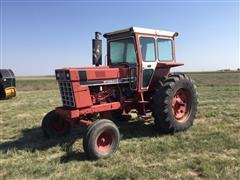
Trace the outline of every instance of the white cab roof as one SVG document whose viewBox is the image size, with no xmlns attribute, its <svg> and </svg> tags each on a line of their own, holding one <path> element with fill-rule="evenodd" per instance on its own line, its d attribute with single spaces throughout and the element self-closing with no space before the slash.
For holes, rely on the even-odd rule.
<svg viewBox="0 0 240 180">
<path fill-rule="evenodd" d="M 151 34 L 154 35 L 167 36 L 169 37 L 178 36 L 178 33 L 176 32 L 167 31 L 163 30 L 151 29 L 139 27 L 129 27 L 131 28 L 127 28 L 112 32 L 106 33 L 103 35 L 106 36 L 122 33 L 131 31 L 135 33 Z"/>
</svg>

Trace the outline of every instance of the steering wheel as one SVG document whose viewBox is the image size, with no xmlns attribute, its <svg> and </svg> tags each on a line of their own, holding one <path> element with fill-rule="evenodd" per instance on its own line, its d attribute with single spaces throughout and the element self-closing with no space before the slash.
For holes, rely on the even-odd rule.
<svg viewBox="0 0 240 180">
<path fill-rule="evenodd" d="M 131 65 L 127 62 L 120 62 L 116 64 L 119 65 L 124 65 L 128 67 Z"/>
</svg>

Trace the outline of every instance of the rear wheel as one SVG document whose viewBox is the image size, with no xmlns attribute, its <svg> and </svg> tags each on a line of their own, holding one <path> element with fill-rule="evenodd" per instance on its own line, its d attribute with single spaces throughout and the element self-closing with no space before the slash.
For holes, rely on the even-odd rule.
<svg viewBox="0 0 240 180">
<path fill-rule="evenodd" d="M 189 128 L 193 124 L 197 111 L 197 96 L 196 87 L 193 80 L 188 76 L 184 74 L 173 74 L 163 81 L 161 85 L 157 88 L 154 96 L 153 97 L 153 114 L 156 127 L 162 132 L 167 133 L 172 133 L 185 130 Z"/>
<path fill-rule="evenodd" d="M 85 152 L 90 159 L 99 159 L 106 158 L 110 156 L 115 152 L 119 145 L 120 139 L 120 134 L 118 128 L 112 121 L 105 119 L 95 121 L 92 125 L 89 126 L 84 138 L 83 139 L 83 147 Z"/>
<path fill-rule="evenodd" d="M 60 118 L 58 114 L 53 110 L 46 114 L 42 121 L 42 126 L 41 124 L 42 130 L 45 136 L 49 138 L 54 137 L 59 137 L 68 135 L 70 132 L 71 127 L 71 123 L 68 121 Z"/>
</svg>

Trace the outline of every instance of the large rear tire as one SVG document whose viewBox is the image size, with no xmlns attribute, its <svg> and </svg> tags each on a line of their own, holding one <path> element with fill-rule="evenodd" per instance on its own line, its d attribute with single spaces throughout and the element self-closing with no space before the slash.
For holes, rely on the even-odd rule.
<svg viewBox="0 0 240 180">
<path fill-rule="evenodd" d="M 171 74 L 169 77 L 162 81 L 159 87 L 157 88 L 153 97 L 153 113 L 154 121 L 156 126 L 161 132 L 166 133 L 172 133 L 185 130 L 192 126 L 194 120 L 196 116 L 197 110 L 198 99 L 195 85 L 193 80 L 188 76 L 184 74 Z"/>
<path fill-rule="evenodd" d="M 45 115 L 42 121 L 42 123 L 41 127 L 43 132 L 46 137 L 50 138 L 55 137 L 59 137 L 66 136 L 70 133 L 71 127 L 71 123 L 68 121 L 60 118 L 58 114 L 53 110 L 54 111 L 51 111 Z"/>
<path fill-rule="evenodd" d="M 102 119 L 94 122 L 88 127 L 87 132 L 84 137 L 83 140 L 83 147 L 85 152 L 90 159 L 99 159 L 106 158 L 110 156 L 115 152 L 119 145 L 120 139 L 120 134 L 118 128 L 112 121 L 106 119 Z"/>
</svg>

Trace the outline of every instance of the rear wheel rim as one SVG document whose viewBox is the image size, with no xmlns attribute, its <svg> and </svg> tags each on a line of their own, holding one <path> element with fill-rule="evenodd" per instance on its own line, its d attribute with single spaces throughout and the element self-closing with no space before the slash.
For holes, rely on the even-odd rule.
<svg viewBox="0 0 240 180">
<path fill-rule="evenodd" d="M 102 132 L 98 137 L 96 143 L 97 148 L 99 152 L 103 153 L 107 153 L 111 148 L 113 143 L 113 137 L 112 133 L 108 132 Z"/>
<path fill-rule="evenodd" d="M 178 122 L 183 122 L 187 121 L 188 113 L 189 115 L 190 105 L 190 97 L 187 95 L 189 94 L 186 90 L 182 89 L 179 89 L 175 94 L 173 97 L 172 102 L 172 111 L 175 118 Z"/>
</svg>

